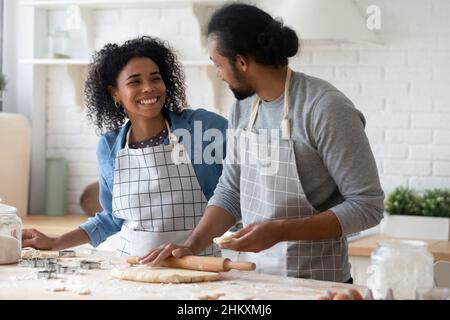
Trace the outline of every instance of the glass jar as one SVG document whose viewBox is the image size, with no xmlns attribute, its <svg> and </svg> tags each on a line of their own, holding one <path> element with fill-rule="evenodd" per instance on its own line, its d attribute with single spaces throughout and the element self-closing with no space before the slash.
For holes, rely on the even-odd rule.
<svg viewBox="0 0 450 320">
<path fill-rule="evenodd" d="M 48 58 L 59 59 L 66 59 L 70 58 L 70 36 L 68 32 L 60 28 L 56 28 L 53 32 L 48 32 Z"/>
<path fill-rule="evenodd" d="M 17 214 L 16 208 L 0 203 L 0 264 L 9 264 L 16 263 L 20 260 L 21 256 L 21 248 L 22 226 L 22 220 Z"/>
<path fill-rule="evenodd" d="M 382 240 L 377 242 L 377 246 L 371 255 L 371 264 L 368 270 L 370 274 L 367 285 L 372 291 L 375 299 L 384 299 L 389 289 L 391 288 L 395 299 L 414 299 L 417 288 L 431 288 L 434 286 L 433 269 L 433 256 L 429 251 L 425 242 L 413 240 Z"/>
</svg>

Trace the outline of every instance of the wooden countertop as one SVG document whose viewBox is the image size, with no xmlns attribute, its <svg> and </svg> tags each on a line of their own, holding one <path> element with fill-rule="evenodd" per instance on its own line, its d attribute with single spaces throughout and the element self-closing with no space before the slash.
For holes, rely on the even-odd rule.
<svg viewBox="0 0 450 320">
<path fill-rule="evenodd" d="M 381 240 L 394 239 L 406 239 L 404 238 L 394 237 L 384 234 L 376 234 L 378 235 L 373 235 L 362 238 L 349 241 L 349 256 L 353 256 L 370 257 L 371 253 L 377 246 L 377 241 Z M 424 241 L 428 244 L 428 248 L 434 257 L 435 261 L 440 260 L 446 261 L 450 261 L 450 241 L 437 240 L 415 239 Z"/>
<path fill-rule="evenodd" d="M 50 236 L 57 236 L 77 228 L 82 223 L 86 221 L 88 217 L 84 215 L 68 215 L 55 217 L 40 215 L 22 217 L 24 228 L 35 228 L 44 233 Z M 385 239 L 403 239 L 383 234 L 377 234 L 349 241 L 349 255 L 351 256 L 370 257 L 371 252 L 376 248 L 377 241 Z M 419 239 L 428 243 L 428 247 L 436 260 L 450 261 L 450 241 L 430 240 Z"/>
<path fill-rule="evenodd" d="M 76 248 L 78 258 L 61 258 L 60 263 L 67 263 L 62 260 L 87 259 L 101 262 L 101 269 L 95 270 L 85 270 L 79 275 L 72 275 L 58 274 L 57 279 L 37 279 L 37 271 L 42 268 L 28 268 L 11 265 L 0 266 L 0 299 L 121 299 L 144 299 L 175 300 L 198 299 L 202 296 L 221 294 L 220 299 L 243 299 L 272 300 L 276 299 L 289 300 L 316 299 L 328 290 L 336 292 L 344 292 L 350 288 L 357 289 L 362 295 L 367 290 L 365 286 L 347 284 L 269 275 L 255 272 L 246 272 L 234 270 L 221 273 L 222 279 L 218 281 L 198 283 L 170 284 L 146 283 L 121 280 L 110 277 L 110 269 L 127 265 L 124 260 L 113 257 L 114 253 L 94 250 L 89 250 Z M 65 287 L 66 291 L 58 292 L 52 291 L 52 288 Z M 86 295 L 77 294 L 78 289 L 83 291 L 87 289 L 91 292 Z"/>
<path fill-rule="evenodd" d="M 22 217 L 23 228 L 34 228 L 40 231 L 49 236 L 57 236 L 61 235 L 78 227 L 81 223 L 85 222 L 89 217 L 85 215 L 70 215 L 58 216 L 34 215 L 30 215 L 32 216 Z"/>
</svg>

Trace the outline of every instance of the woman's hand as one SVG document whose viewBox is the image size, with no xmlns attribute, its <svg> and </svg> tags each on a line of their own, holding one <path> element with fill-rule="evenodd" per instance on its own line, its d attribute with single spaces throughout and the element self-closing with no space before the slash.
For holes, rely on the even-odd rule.
<svg viewBox="0 0 450 320">
<path fill-rule="evenodd" d="M 29 247 L 46 250 L 52 250 L 54 247 L 56 242 L 56 238 L 49 237 L 35 229 L 24 229 L 22 233 L 22 248 Z"/>
<path fill-rule="evenodd" d="M 156 266 L 161 262 L 171 256 L 174 256 L 178 258 L 188 255 L 193 255 L 193 251 L 187 246 L 183 246 L 172 244 L 164 244 L 149 251 L 147 254 L 140 258 L 139 263 L 142 264 L 149 264 Z"/>
</svg>

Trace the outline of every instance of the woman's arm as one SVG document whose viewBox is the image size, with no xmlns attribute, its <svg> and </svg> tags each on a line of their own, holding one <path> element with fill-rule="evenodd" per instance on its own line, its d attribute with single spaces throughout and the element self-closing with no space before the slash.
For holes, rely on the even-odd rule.
<svg viewBox="0 0 450 320">
<path fill-rule="evenodd" d="M 35 229 L 24 229 L 22 233 L 22 247 L 32 247 L 37 249 L 50 250 L 60 250 L 73 247 L 84 244 L 89 242 L 89 236 L 80 228 L 78 228 L 66 233 L 59 237 L 49 237 Z"/>
</svg>

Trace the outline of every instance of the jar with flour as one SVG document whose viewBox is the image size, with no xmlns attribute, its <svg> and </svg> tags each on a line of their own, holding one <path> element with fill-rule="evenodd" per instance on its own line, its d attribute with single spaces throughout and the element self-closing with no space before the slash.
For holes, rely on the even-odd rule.
<svg viewBox="0 0 450 320">
<path fill-rule="evenodd" d="M 393 294 L 396 299 L 414 299 L 416 294 L 416 289 L 430 289 L 434 287 L 433 256 L 429 251 L 425 242 L 416 240 L 380 240 L 377 244 L 377 248 L 371 253 L 371 264 L 368 271 L 372 275 L 368 278 L 367 287 L 373 291 L 375 299 L 381 299 L 386 296 L 388 289 L 392 290 Z"/>
<path fill-rule="evenodd" d="M 21 248 L 22 226 L 22 221 L 19 216 L 18 217 L 16 208 L 0 203 L 0 264 L 11 264 L 16 263 L 20 260 L 21 256 Z"/>
</svg>

